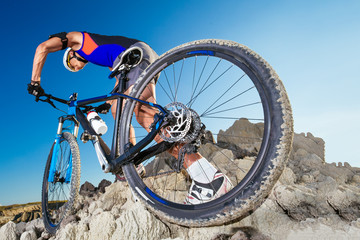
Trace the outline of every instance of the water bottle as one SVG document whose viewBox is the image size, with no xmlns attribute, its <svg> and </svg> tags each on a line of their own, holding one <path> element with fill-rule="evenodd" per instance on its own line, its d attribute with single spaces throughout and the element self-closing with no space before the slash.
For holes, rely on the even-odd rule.
<svg viewBox="0 0 360 240">
<path fill-rule="evenodd" d="M 87 119 L 90 123 L 92 127 L 95 131 L 96 133 L 100 135 L 104 135 L 107 131 L 107 126 L 105 123 L 96 112 L 92 111 L 90 111 L 87 115 Z"/>
</svg>

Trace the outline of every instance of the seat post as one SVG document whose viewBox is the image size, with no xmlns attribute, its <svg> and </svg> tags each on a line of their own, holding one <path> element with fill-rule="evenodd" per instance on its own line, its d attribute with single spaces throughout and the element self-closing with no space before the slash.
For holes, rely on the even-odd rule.
<svg viewBox="0 0 360 240">
<path fill-rule="evenodd" d="M 119 150 L 119 139 L 120 119 L 122 112 L 123 104 L 123 100 L 125 100 L 121 97 L 116 100 L 117 102 L 117 106 L 115 120 L 115 126 L 113 134 L 113 138 L 111 152 L 111 156 L 110 154 L 111 159 L 116 159 L 114 158 L 120 155 Z M 113 92 L 122 93 L 126 90 L 126 76 L 128 71 L 124 70 L 120 72 L 119 81 L 118 85 L 114 88 Z"/>
</svg>

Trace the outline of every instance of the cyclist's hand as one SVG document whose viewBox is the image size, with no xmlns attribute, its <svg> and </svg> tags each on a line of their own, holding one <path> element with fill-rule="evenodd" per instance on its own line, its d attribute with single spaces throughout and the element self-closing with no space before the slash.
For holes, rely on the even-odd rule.
<svg viewBox="0 0 360 240">
<path fill-rule="evenodd" d="M 107 103 L 104 103 L 100 105 L 96 107 L 95 106 L 95 111 L 98 113 L 104 114 L 108 113 L 110 108 L 111 108 L 111 104 Z"/>
<path fill-rule="evenodd" d="M 39 97 L 43 95 L 45 93 L 43 88 L 41 87 L 39 83 L 35 83 L 33 84 L 29 83 L 28 86 L 27 91 L 28 89 L 28 93 L 37 97 Z"/>
</svg>

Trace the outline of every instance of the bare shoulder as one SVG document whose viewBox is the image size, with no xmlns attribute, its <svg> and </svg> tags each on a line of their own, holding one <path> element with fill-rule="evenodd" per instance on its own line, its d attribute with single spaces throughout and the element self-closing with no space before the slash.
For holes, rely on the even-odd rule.
<svg viewBox="0 0 360 240">
<path fill-rule="evenodd" d="M 82 45 L 83 37 L 81 32 L 79 32 L 73 31 L 75 32 L 71 32 L 67 33 L 68 42 L 68 46 L 72 48 L 74 50 L 78 50 L 80 49 Z"/>
</svg>

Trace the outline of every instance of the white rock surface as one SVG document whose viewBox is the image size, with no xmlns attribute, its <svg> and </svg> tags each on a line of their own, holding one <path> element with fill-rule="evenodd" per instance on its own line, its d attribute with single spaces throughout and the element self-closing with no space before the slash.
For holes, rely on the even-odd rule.
<svg viewBox="0 0 360 240">
<path fill-rule="evenodd" d="M 295 147 L 287 166 L 266 201 L 255 211 L 249 216 L 234 223 L 204 228 L 187 228 L 164 222 L 151 213 L 139 202 L 134 202 L 131 192 L 125 182 L 117 182 L 107 187 L 104 194 L 99 193 L 93 196 L 80 196 L 79 201 L 76 207 L 77 211 L 76 215 L 65 219 L 68 223 L 57 232 L 56 236 L 51 237 L 44 232 L 44 227 L 40 219 L 27 223 L 21 223 L 17 224 L 10 222 L 0 228 L 0 240 L 11 239 L 31 240 L 41 233 L 41 240 L 80 240 L 151 239 L 177 239 L 197 240 L 240 239 L 274 239 L 278 240 L 297 239 L 360 239 L 360 169 L 352 167 L 348 164 L 329 164 L 324 161 L 324 141 L 309 134 L 298 134 L 295 139 Z M 233 157 L 233 152 L 225 149 L 217 149 L 213 148 L 210 155 L 214 156 L 221 151 L 227 155 Z M 250 158 L 244 160 L 244 164 L 254 160 Z M 241 120 L 236 127 L 240 129 Z M 247 128 L 253 128 L 244 122 Z M 223 166 L 226 171 L 232 170 Z"/>
<path fill-rule="evenodd" d="M 15 223 L 10 221 L 0 228 L 0 240 L 15 240 L 19 239 L 19 238 L 16 233 L 16 225 Z"/>
</svg>

